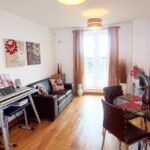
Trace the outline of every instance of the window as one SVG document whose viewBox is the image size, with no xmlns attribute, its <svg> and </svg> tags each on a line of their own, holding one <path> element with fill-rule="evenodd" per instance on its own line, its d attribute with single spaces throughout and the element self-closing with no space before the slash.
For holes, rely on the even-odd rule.
<svg viewBox="0 0 150 150">
<path fill-rule="evenodd" d="M 103 87 L 107 85 L 107 70 L 108 62 L 108 31 L 106 30 L 102 30 L 100 31 L 85 31 L 84 34 L 83 42 L 84 54 L 84 87 L 85 91 L 88 90 L 102 90 Z"/>
</svg>

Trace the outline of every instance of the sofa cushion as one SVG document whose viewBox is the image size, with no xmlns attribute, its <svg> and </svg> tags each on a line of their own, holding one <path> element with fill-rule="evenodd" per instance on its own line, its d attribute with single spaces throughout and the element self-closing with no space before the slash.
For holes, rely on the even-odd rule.
<svg viewBox="0 0 150 150">
<path fill-rule="evenodd" d="M 57 100 L 59 106 L 63 101 L 67 100 L 66 99 L 66 95 L 62 94 L 58 94 L 60 95 L 57 95 Z"/>
<path fill-rule="evenodd" d="M 38 91 L 38 94 L 43 95 L 48 95 L 49 94 L 46 89 L 44 85 L 40 85 L 40 83 L 37 87 Z"/>
<path fill-rule="evenodd" d="M 64 86 L 62 80 L 60 79 L 50 79 L 51 84 L 53 89 L 53 92 L 57 91 L 64 90 Z"/>
<path fill-rule="evenodd" d="M 58 91 L 52 92 L 57 95 L 58 94 L 62 94 L 67 96 L 67 97 L 72 94 L 72 90 L 62 90 Z"/>
<path fill-rule="evenodd" d="M 66 92 L 66 96 L 72 95 L 72 90 L 65 90 Z"/>
</svg>

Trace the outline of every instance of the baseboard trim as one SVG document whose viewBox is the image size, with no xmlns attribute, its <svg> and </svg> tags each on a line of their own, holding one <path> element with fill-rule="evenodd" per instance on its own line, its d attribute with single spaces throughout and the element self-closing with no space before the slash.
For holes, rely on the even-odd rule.
<svg viewBox="0 0 150 150">
<path fill-rule="evenodd" d="M 84 95 L 96 95 L 103 96 L 105 94 L 102 92 L 84 92 Z"/>
</svg>

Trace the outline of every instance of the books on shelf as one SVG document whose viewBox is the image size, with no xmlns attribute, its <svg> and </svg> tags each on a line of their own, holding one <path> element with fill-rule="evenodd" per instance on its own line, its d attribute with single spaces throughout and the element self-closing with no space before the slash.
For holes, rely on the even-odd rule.
<svg viewBox="0 0 150 150">
<path fill-rule="evenodd" d="M 21 100 L 11 105 L 16 106 L 22 106 L 28 103 L 28 99 L 25 99 Z"/>
</svg>

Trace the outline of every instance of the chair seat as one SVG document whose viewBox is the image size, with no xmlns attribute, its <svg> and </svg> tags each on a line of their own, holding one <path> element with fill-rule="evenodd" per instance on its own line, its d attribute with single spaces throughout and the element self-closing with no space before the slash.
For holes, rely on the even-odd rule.
<svg viewBox="0 0 150 150">
<path fill-rule="evenodd" d="M 143 139 L 147 137 L 150 137 L 150 133 L 146 132 L 143 130 L 135 126 L 130 123 L 127 123 L 127 130 L 126 141 L 122 141 L 125 142 L 130 145 L 131 144 L 139 140 Z"/>
<path fill-rule="evenodd" d="M 139 117 L 142 117 L 140 115 L 134 114 L 130 112 L 126 112 L 126 119 L 129 120 Z"/>
<path fill-rule="evenodd" d="M 31 104 L 29 103 L 26 104 L 22 106 L 11 106 L 5 109 L 4 111 L 4 115 L 7 116 L 11 116 L 15 114 L 23 109 L 29 105 Z"/>
</svg>

